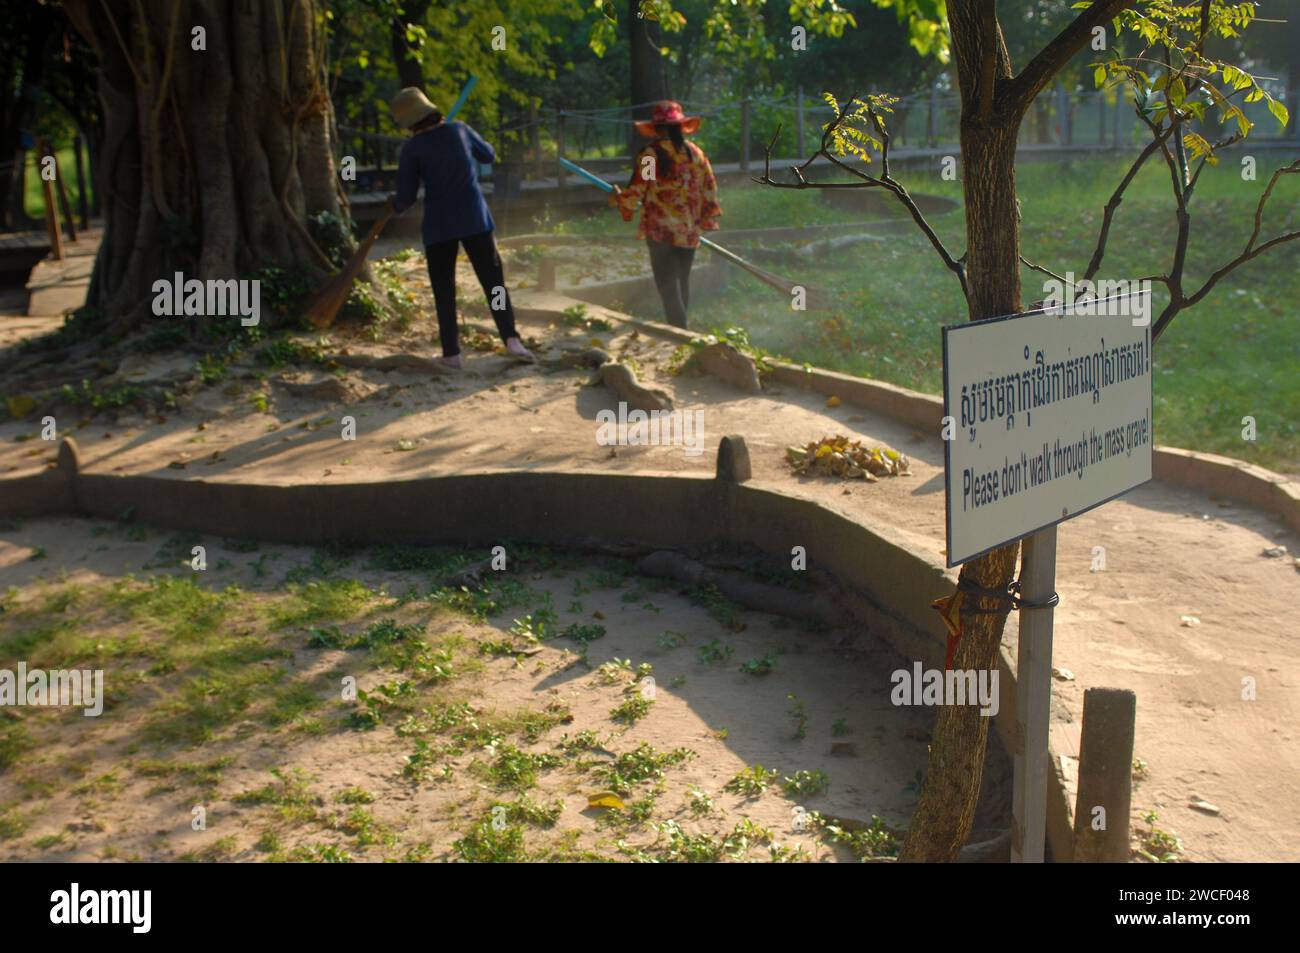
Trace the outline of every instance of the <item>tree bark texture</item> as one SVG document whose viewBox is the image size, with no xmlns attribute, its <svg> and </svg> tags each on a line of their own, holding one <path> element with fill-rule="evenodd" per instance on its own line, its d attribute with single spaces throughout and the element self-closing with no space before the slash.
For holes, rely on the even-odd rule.
<svg viewBox="0 0 1300 953">
<path fill-rule="evenodd" d="M 139 0 L 105 5 L 94 0 L 65 0 L 66 15 L 98 55 L 105 129 L 103 145 L 95 159 L 103 190 L 105 235 L 97 258 L 87 301 L 111 333 L 127 331 L 150 313 L 153 281 L 179 273 L 202 280 L 240 277 L 270 265 L 302 270 L 314 278 L 324 278 L 331 266 L 306 229 L 308 216 L 322 211 L 345 215 L 334 163 L 332 105 L 327 92 L 323 21 L 313 0 Z M 193 49 L 195 27 L 205 30 L 205 49 Z"/>
</svg>

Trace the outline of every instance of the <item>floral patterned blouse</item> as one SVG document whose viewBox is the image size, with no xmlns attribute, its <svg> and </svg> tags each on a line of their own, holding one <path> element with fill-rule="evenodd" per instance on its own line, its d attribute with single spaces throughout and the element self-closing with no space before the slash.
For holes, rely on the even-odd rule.
<svg viewBox="0 0 1300 953">
<path fill-rule="evenodd" d="M 701 149 L 693 143 L 686 142 L 687 153 L 678 148 L 668 139 L 662 139 L 644 149 L 636 158 L 632 180 L 621 192 L 611 195 L 610 202 L 618 208 L 625 221 L 630 221 L 638 205 L 643 207 L 636 237 L 687 248 L 698 248 L 702 231 L 719 229 L 718 220 L 722 211 L 717 199 L 717 183 L 709 161 Z M 652 178 L 643 178 L 642 169 L 653 168 L 660 163 L 655 150 L 656 146 L 673 161 L 672 175 L 657 174 Z M 655 166 L 647 166 L 646 159 L 653 159 Z"/>
</svg>

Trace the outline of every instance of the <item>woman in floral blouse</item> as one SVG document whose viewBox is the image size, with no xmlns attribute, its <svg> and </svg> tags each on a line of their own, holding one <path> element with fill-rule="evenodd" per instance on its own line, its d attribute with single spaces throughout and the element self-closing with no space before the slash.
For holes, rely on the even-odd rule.
<svg viewBox="0 0 1300 953">
<path fill-rule="evenodd" d="M 717 230 L 721 209 L 717 199 L 717 184 L 709 161 L 700 147 L 684 138 L 698 129 L 700 117 L 686 117 L 678 103 L 667 100 L 656 105 L 650 122 L 636 123 L 638 133 L 653 140 L 636 158 L 632 177 L 626 189 L 615 188 L 609 202 L 619 209 L 625 221 L 632 219 L 638 204 L 643 208 L 637 235 L 647 241 L 655 281 L 668 322 L 684 329 L 687 325 L 690 271 L 702 231 Z"/>
</svg>

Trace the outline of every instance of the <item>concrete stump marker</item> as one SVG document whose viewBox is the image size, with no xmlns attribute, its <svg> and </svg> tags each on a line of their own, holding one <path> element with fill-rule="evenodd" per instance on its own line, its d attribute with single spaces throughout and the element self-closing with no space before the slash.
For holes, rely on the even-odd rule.
<svg viewBox="0 0 1300 953">
<path fill-rule="evenodd" d="M 1085 689 L 1080 754 L 1078 792 L 1075 811 L 1075 839 L 1074 858 L 1076 862 L 1127 862 L 1130 854 L 1129 840 L 1136 697 L 1132 690 L 1104 688 Z M 1098 807 L 1104 808 L 1104 828 L 1094 830 L 1094 809 Z"/>
<path fill-rule="evenodd" d="M 752 478 L 752 468 L 746 444 L 743 437 L 739 435 L 727 435 L 721 439 L 718 452 L 716 475 L 719 480 L 734 483 L 743 483 Z"/>
<path fill-rule="evenodd" d="M 538 290 L 545 291 L 556 291 L 556 264 L 554 260 L 549 258 L 544 258 L 539 261 L 538 270 Z"/>
</svg>

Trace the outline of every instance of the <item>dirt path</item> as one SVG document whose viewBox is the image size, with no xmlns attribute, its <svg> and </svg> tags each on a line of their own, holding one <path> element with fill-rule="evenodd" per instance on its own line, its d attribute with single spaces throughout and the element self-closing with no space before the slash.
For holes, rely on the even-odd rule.
<svg viewBox="0 0 1300 953">
<path fill-rule="evenodd" d="M 744 395 L 710 378 L 669 374 L 672 345 L 629 330 L 569 326 L 559 320 L 524 324 L 525 332 L 555 355 L 561 345 L 597 344 L 636 362 L 647 383 L 670 392 L 678 409 L 704 411 L 705 453 L 693 457 L 674 447 L 603 447 L 596 444 L 596 412 L 616 403 L 605 388 L 588 386 L 589 371 L 520 366 L 490 352 L 470 353 L 467 370 L 457 375 L 356 371 L 349 373 L 350 401 L 327 404 L 289 396 L 276 384 L 247 377 L 266 368 L 234 368 L 229 383 L 206 390 L 180 412 L 156 422 L 135 416 L 74 422 L 85 466 L 92 471 L 285 483 L 376 480 L 500 467 L 712 474 L 718 439 L 727 433 L 743 434 L 750 448 L 756 483 L 807 496 L 872 524 L 890 526 L 917 548 L 938 556 L 944 547 L 942 445 L 938 439 L 846 405 L 831 409 L 807 391 L 774 388 L 759 396 Z M 1129 687 L 1138 693 L 1137 757 L 1149 766 L 1133 797 L 1135 809 L 1156 809 L 1160 827 L 1178 833 L 1191 860 L 1300 860 L 1300 809 L 1291 792 L 1300 774 L 1300 694 L 1294 674 L 1300 662 L 1300 625 L 1289 610 L 1300 593 L 1300 577 L 1291 558 L 1265 558 L 1261 551 L 1277 544 L 1300 552 L 1300 541 L 1264 514 L 1154 483 L 1063 525 L 1059 538 L 1055 663 L 1075 676 L 1056 682 L 1055 738 L 1069 752 L 1081 713 L 1083 687 Z M 795 480 L 782 460 L 784 447 L 816 439 L 832 431 L 901 449 L 913 459 L 913 476 L 865 485 Z M 26 473 L 53 460 L 53 445 L 14 439 L 36 434 L 33 424 L 0 424 L 0 472 Z M 388 346 L 351 344 L 354 351 L 430 353 L 424 329 Z M 343 414 L 356 416 L 356 441 L 339 439 Z M 1221 808 L 1214 816 L 1189 808 L 1193 794 Z M 1105 548 L 1106 571 L 1089 571 L 1097 546 Z M 1242 700 L 1243 677 L 1255 680 L 1256 700 Z M 253 411 L 255 394 L 266 394 L 267 413 Z M 422 263 L 407 265 L 417 288 Z M 527 307 L 535 297 L 521 290 L 516 304 Z"/>
</svg>

